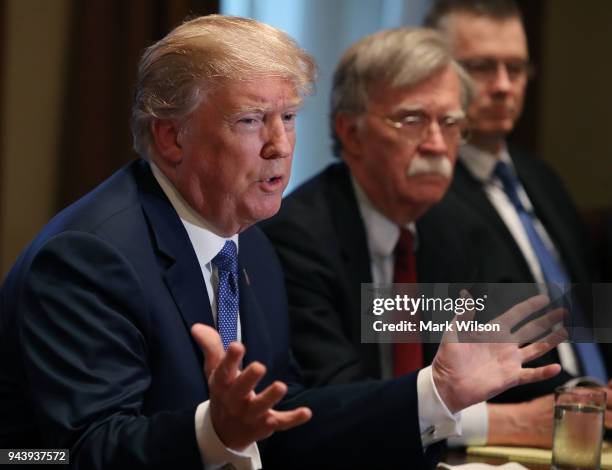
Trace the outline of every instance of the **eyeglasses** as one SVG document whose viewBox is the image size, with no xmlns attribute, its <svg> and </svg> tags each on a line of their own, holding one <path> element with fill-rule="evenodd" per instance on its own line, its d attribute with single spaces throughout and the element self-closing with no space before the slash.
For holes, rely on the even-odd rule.
<svg viewBox="0 0 612 470">
<path fill-rule="evenodd" d="M 535 70 L 533 65 L 529 61 L 520 59 L 503 61 L 491 58 L 480 59 L 460 60 L 459 62 L 474 79 L 484 81 L 493 81 L 498 75 L 500 66 L 504 67 L 509 80 L 513 82 L 525 78 L 531 78 L 534 74 Z"/>
<path fill-rule="evenodd" d="M 418 111 L 414 111 L 397 118 L 387 117 L 369 113 L 370 114 L 381 119 L 387 124 L 401 132 L 403 137 L 414 143 L 423 141 L 427 136 L 430 131 L 434 118 L 424 112 Z M 453 144 L 467 138 L 467 121 L 462 112 L 455 114 L 451 114 L 436 118 L 437 125 L 444 140 L 447 144 Z"/>
</svg>

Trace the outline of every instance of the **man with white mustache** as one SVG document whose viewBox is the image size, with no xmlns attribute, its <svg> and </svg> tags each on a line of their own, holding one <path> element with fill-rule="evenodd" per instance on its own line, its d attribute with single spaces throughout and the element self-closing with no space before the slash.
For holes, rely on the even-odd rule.
<svg viewBox="0 0 612 470">
<path fill-rule="evenodd" d="M 446 156 L 434 156 L 425 158 L 417 154 L 412 161 L 407 172 L 407 176 L 413 176 L 430 173 L 437 174 L 443 177 L 451 179 L 453 172 L 453 168 L 450 162 Z"/>
<path fill-rule="evenodd" d="M 279 214 L 262 225 L 275 246 L 282 262 L 289 297 L 292 349 L 300 365 L 305 381 L 310 385 L 339 384 L 398 376 L 431 362 L 435 352 L 435 344 L 390 345 L 361 343 L 361 283 L 419 282 L 468 283 L 481 279 L 485 270 L 479 264 L 491 250 L 491 241 L 475 232 L 466 233 L 466 212 L 460 202 L 448 196 L 439 204 L 450 185 L 460 143 L 465 132 L 465 113 L 472 100 L 472 84 L 466 73 L 454 60 L 442 36 L 431 30 L 416 27 L 382 31 L 362 39 L 346 51 L 335 70 L 332 90 L 330 120 L 335 153 L 343 161 L 331 165 L 285 198 Z M 519 435 L 529 438 L 531 430 L 510 429 L 507 425 L 513 417 L 530 415 L 529 404 L 519 404 L 513 409 L 482 403 L 461 412 L 463 433 L 459 444 L 471 442 L 487 428 L 487 416 L 495 420 L 500 442 L 510 442 Z"/>
</svg>

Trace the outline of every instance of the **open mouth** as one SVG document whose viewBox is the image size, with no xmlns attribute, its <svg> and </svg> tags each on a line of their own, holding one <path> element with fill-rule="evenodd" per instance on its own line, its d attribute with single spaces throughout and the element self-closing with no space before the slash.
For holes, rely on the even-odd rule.
<svg viewBox="0 0 612 470">
<path fill-rule="evenodd" d="M 280 176 L 275 176 L 262 180 L 267 183 L 271 183 L 282 180 L 282 177 Z"/>
<path fill-rule="evenodd" d="M 278 190 L 282 186 L 283 180 L 283 176 L 274 176 L 262 179 L 258 181 L 261 188 L 266 192 L 274 192 Z"/>
</svg>

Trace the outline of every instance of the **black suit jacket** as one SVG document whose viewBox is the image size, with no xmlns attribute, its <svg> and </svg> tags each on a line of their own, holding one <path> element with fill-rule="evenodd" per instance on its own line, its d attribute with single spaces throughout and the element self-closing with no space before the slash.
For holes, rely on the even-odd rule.
<svg viewBox="0 0 612 470">
<path fill-rule="evenodd" d="M 533 206 L 535 214 L 545 227 L 555 246 L 574 286 L 574 294 L 582 305 L 585 316 L 589 318 L 590 283 L 597 279 L 595 272 L 590 240 L 584 223 L 563 184 L 555 172 L 541 159 L 511 149 L 510 154 L 518 176 Z M 457 163 L 454 179 L 448 195 L 460 199 L 471 211 L 474 223 L 479 224 L 483 230 L 487 230 L 500 241 L 498 248 L 490 256 L 499 259 L 491 265 L 497 267 L 485 277 L 483 281 L 494 281 L 530 283 L 535 281 L 523 255 L 509 230 L 488 198 L 481 182 L 472 176 L 460 159 Z M 600 345 L 605 358 L 610 356 L 609 348 L 605 345 Z"/>
<path fill-rule="evenodd" d="M 204 377 L 202 353 L 189 334 L 194 322 L 213 324 L 209 300 L 196 256 L 182 223 L 144 162 L 139 160 L 121 170 L 94 191 L 55 217 L 20 257 L 1 288 L 0 305 L 0 447 L 43 448 L 70 448 L 72 468 L 202 468 L 195 437 L 194 416 L 196 406 L 208 397 L 208 386 Z M 291 431 L 278 433 L 259 445 L 266 468 L 311 468 L 323 465 L 335 468 L 401 464 L 409 459 L 424 468 L 428 463 L 422 451 L 418 424 L 415 374 L 399 380 L 307 391 L 302 387 L 290 357 L 286 299 L 281 270 L 273 249 L 256 227 L 240 234 L 239 244 L 241 328 L 247 351 L 245 364 L 257 359 L 268 367 L 258 391 L 276 379 L 288 382 L 290 391 L 279 407 L 312 406 L 314 417 L 310 422 Z"/>
<path fill-rule="evenodd" d="M 381 378 L 379 345 L 361 343 L 360 319 L 361 283 L 372 283 L 371 264 L 365 229 L 347 167 L 342 162 L 330 166 L 286 197 L 278 214 L 261 225 L 278 252 L 285 274 L 290 307 L 291 338 L 293 349 L 307 384 L 349 383 Z M 475 282 L 500 282 L 505 279 L 490 280 L 499 274 L 499 263 L 506 264 L 503 251 L 498 257 L 499 240 L 475 220 L 468 209 L 451 195 L 428 211 L 416 224 L 418 234 L 417 275 L 419 283 L 446 283 L 469 284 Z M 496 401 L 522 401 L 552 390 L 569 378 L 565 373 L 551 380 L 513 389 L 497 397 Z M 552 352 L 529 364 L 534 367 L 557 360 L 556 353 Z M 430 362 L 436 351 L 436 344 L 424 344 L 425 360 Z"/>
<path fill-rule="evenodd" d="M 593 281 L 593 265 L 589 239 L 584 223 L 570 197 L 556 173 L 542 160 L 513 150 L 511 156 L 518 176 L 534 207 L 534 212 L 546 229 L 556 247 L 572 281 L 578 283 L 588 283 Z M 490 202 L 480 181 L 473 177 L 460 159 L 457 163 L 454 177 L 449 193 L 462 201 L 480 218 L 484 228 L 488 228 L 494 232 L 502 242 L 498 256 L 504 256 L 505 263 L 498 263 L 497 277 L 510 282 L 535 282 L 519 247 L 494 207 Z M 509 258 L 514 262 L 508 263 Z"/>
</svg>

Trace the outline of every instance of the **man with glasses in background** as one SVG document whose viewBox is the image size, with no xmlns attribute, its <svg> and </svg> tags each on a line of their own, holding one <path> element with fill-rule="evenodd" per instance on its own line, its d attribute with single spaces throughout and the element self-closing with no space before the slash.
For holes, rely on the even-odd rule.
<svg viewBox="0 0 612 470">
<path fill-rule="evenodd" d="M 557 175 L 543 160 L 508 146 L 507 140 L 522 112 L 526 88 L 533 71 L 529 56 L 527 40 L 520 11 L 515 0 L 436 0 L 425 18 L 425 25 L 439 30 L 447 39 L 455 58 L 466 70 L 473 80 L 477 93 L 467 112 L 470 130 L 469 140 L 460 146 L 456 169 L 450 192 L 465 204 L 483 227 L 501 242 L 497 249 L 489 254 L 497 270 L 481 279 L 490 282 L 515 282 L 566 285 L 577 282 L 576 291 L 593 281 L 593 268 L 587 231 L 575 206 Z M 549 361 L 560 361 L 566 378 L 589 376 L 606 385 L 608 377 L 600 346 L 594 343 L 565 343 L 549 354 Z M 542 383 L 529 389 L 530 396 L 552 392 L 548 384 Z"/>
<path fill-rule="evenodd" d="M 450 196 L 439 206 L 451 182 L 458 149 L 466 130 L 465 114 L 474 95 L 470 78 L 454 60 L 441 34 L 429 29 L 403 28 L 383 31 L 361 39 L 344 54 L 335 70 L 331 99 L 330 125 L 334 141 L 334 152 L 343 161 L 331 165 L 284 199 L 279 215 L 262 225 L 280 254 L 289 296 L 292 348 L 308 385 L 340 384 L 400 376 L 431 362 L 436 349 L 434 344 L 365 344 L 361 342 L 361 283 L 472 283 L 489 276 L 488 255 L 497 249 L 495 237 L 484 231 L 464 229 L 472 226 L 469 212 Z M 552 415 L 533 412 L 535 404 L 491 405 L 481 403 L 462 412 L 462 443 L 543 443 L 541 436 L 552 428 Z"/>
<path fill-rule="evenodd" d="M 588 242 L 583 222 L 559 178 L 544 161 L 509 147 L 506 140 L 521 114 L 526 88 L 532 69 L 529 59 L 527 41 L 519 9 L 514 0 L 439 0 L 434 3 L 425 20 L 425 25 L 438 29 L 447 39 L 456 60 L 469 72 L 478 93 L 467 111 L 470 133 L 469 141 L 461 145 L 451 191 L 469 206 L 493 230 L 501 237 L 516 263 L 512 268 L 504 266 L 506 281 L 523 282 L 591 282 L 592 276 Z"/>
</svg>

